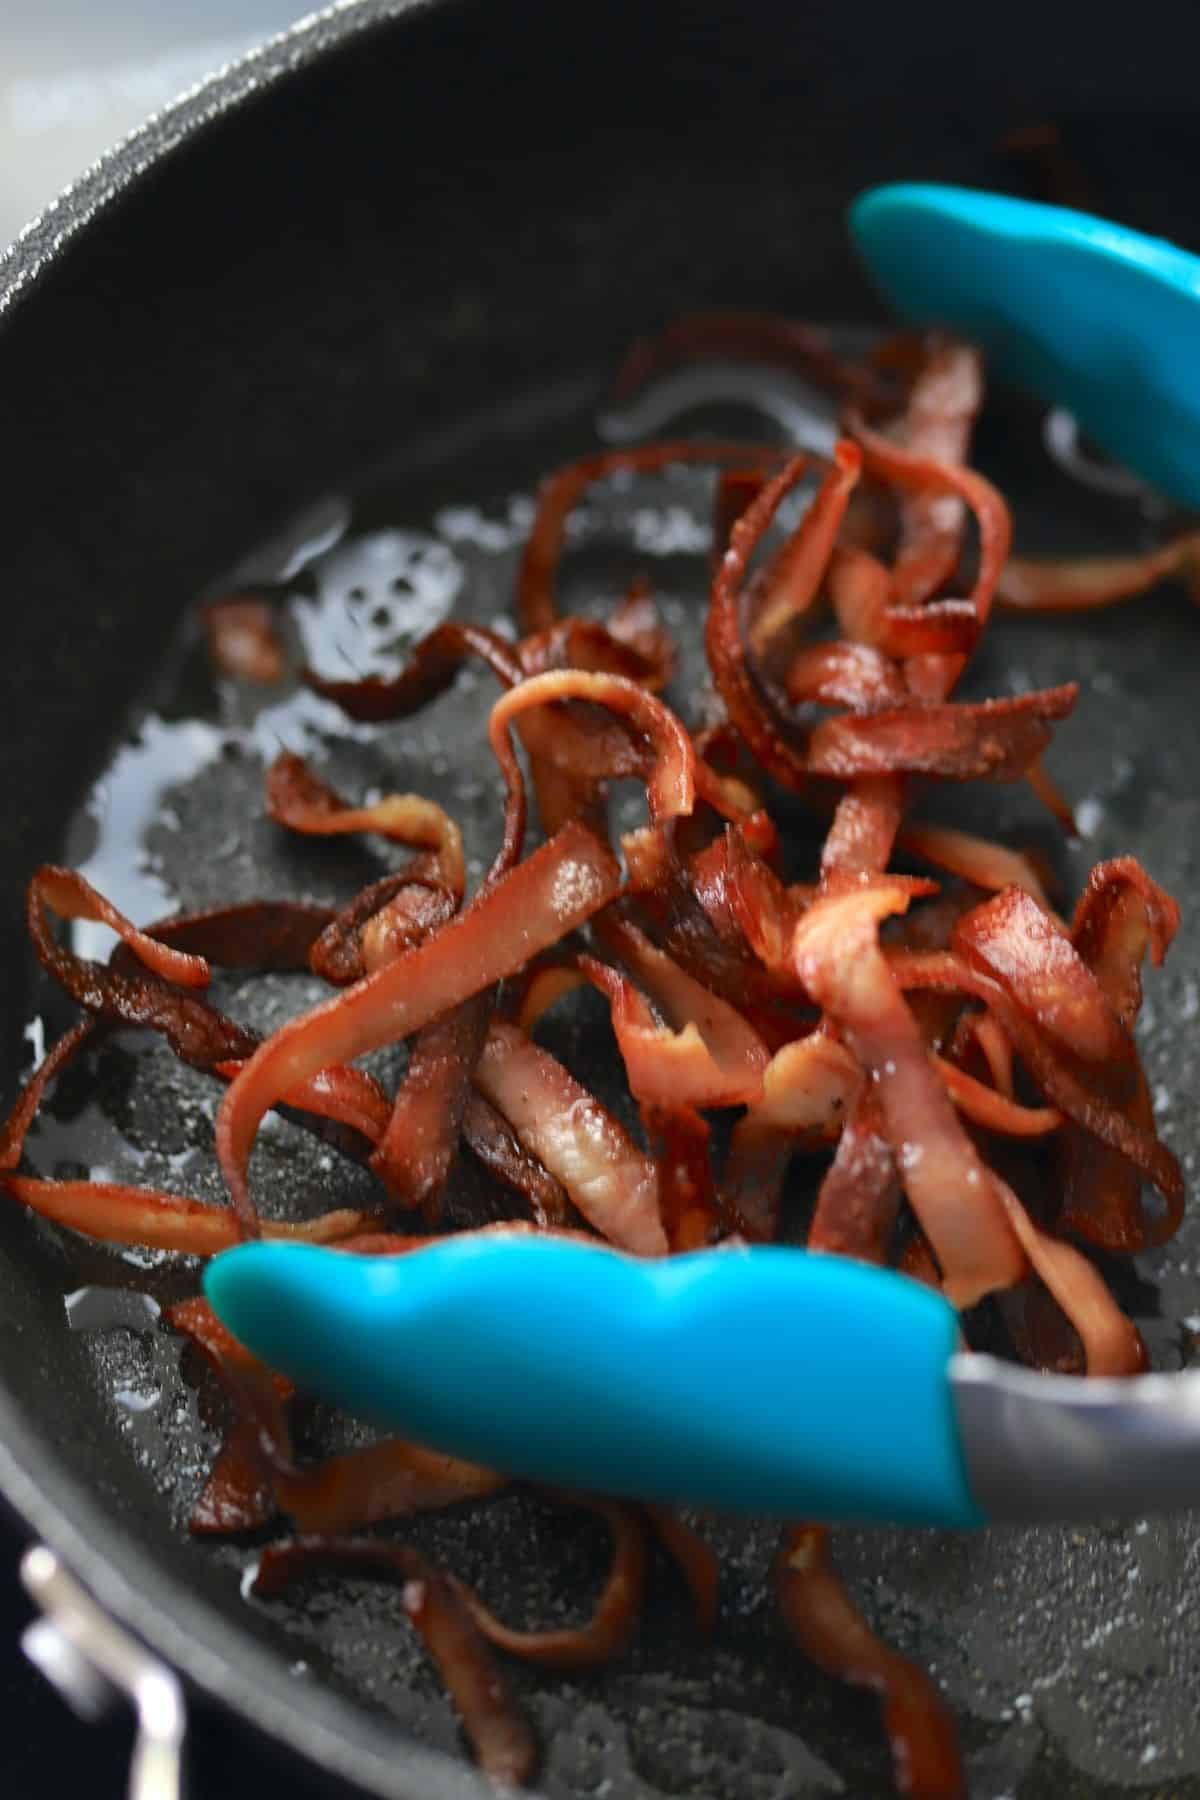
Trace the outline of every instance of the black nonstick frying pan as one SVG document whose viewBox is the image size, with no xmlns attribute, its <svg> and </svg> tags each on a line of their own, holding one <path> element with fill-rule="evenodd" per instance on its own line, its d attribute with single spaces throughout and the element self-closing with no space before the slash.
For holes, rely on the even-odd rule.
<svg viewBox="0 0 1200 1800">
<path fill-rule="evenodd" d="M 50 1000 L 34 980 L 21 926 L 22 882 L 40 859 L 96 852 L 81 805 L 146 704 L 165 727 L 212 715 L 212 688 L 177 627 L 183 610 L 263 544 L 329 525 L 329 496 L 353 496 L 353 530 L 423 532 L 452 503 L 491 517 L 557 458 L 586 449 L 607 378 L 630 339 L 683 310 L 730 303 L 853 323 L 876 317 L 842 232 L 845 202 L 868 182 L 906 175 L 1019 187 L 1026 176 L 998 147 L 1013 128 L 1055 121 L 1099 210 L 1200 249 L 1194 106 L 1197 30 L 1190 8 L 1149 0 L 1110 28 L 1079 6 L 783 7 L 720 0 L 406 4 L 367 1 L 316 18 L 154 122 L 67 195 L 0 264 L 5 626 L 0 668 L 0 1078 L 10 1094 L 28 1055 L 22 1028 Z M 378 1794 L 437 1800 L 486 1792 L 463 1758 L 452 1716 L 384 1592 L 344 1583 L 294 1606 L 248 1607 L 238 1591 L 248 1552 L 189 1543 L 182 1525 L 213 1431 L 153 1333 L 68 1330 L 62 1296 L 86 1284 L 167 1293 L 195 1284 L 37 1230 L 11 1206 L 0 1214 L 0 1487 L 30 1530 L 198 1693 L 320 1770 Z M 962 1718 L 973 1795 L 1200 1795 L 1200 1536 L 1192 1519 L 1147 1519 L 1096 1530 L 843 1535 L 840 1555 L 856 1592 L 890 1640 L 932 1666 Z M 663 1570 L 635 1653 L 594 1678 L 517 1677 L 546 1743 L 543 1792 L 627 1800 L 677 1793 L 726 1800 L 889 1791 L 888 1760 L 872 1702 L 834 1688 L 788 1649 L 762 1592 L 770 1532 L 729 1527 L 725 1613 L 714 1647 L 694 1642 L 683 1596 Z M 1153 992 L 1144 1048 L 1170 1143 L 1189 1166 L 1199 1145 L 1193 1098 L 1200 1061 L 1198 621 L 1179 594 L 1077 624 L 1007 624 L 984 678 L 1045 683 L 1078 676 L 1085 698 L 1055 750 L 1054 773 L 1088 808 L 1092 836 L 1070 867 L 1129 849 L 1182 901 L 1190 920 Z M 252 810 L 260 767 L 246 750 L 223 787 L 205 770 L 165 764 L 154 863 L 165 893 L 187 903 L 273 890 L 323 895 L 356 867 L 230 825 L 230 793 Z M 604 1546 L 516 1499 L 473 1526 L 454 1516 L 420 1525 L 429 1550 L 481 1579 L 510 1615 L 584 1601 Z M 1022 543 L 1044 549 L 1126 547 L 1146 529 L 1136 505 L 1077 486 L 1045 456 L 1036 410 L 1001 396 L 988 415 L 979 456 L 1013 499 Z M 114 1051 L 95 1096 L 64 1105 L 52 1158 L 130 1169 L 150 1144 L 184 1154 L 190 1089 L 149 1085 Z M 1200 1227 L 1194 1214 L 1172 1246 L 1121 1279 L 1159 1367 L 1181 1367 L 1200 1323 Z M 395 756 L 414 787 L 478 727 L 467 698 L 434 743 L 417 736 L 335 750 L 360 779 Z M 481 617 L 503 610 L 503 556 L 487 562 L 460 515 L 457 544 Z M 149 1384 L 161 1395 L 146 1425 L 118 1397 Z"/>
</svg>

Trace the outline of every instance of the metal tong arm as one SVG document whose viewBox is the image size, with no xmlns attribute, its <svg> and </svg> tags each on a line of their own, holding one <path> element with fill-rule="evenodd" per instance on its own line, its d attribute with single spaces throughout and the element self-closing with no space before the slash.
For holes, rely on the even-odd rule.
<svg viewBox="0 0 1200 1800">
<path fill-rule="evenodd" d="M 959 1432 L 974 1496 L 987 1517 L 1014 1522 L 1111 1518 L 1200 1506 L 1200 1372 L 1117 1379 L 1082 1379 L 1034 1372 L 981 1355 L 958 1354 L 951 1359 L 949 1374 Z"/>
</svg>

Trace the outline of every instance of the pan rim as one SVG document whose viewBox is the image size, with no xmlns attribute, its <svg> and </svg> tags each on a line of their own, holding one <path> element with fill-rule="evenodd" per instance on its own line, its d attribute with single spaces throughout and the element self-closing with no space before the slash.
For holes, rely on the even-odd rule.
<svg viewBox="0 0 1200 1800">
<path fill-rule="evenodd" d="M 244 1724 L 329 1775 L 390 1800 L 483 1800 L 493 1789 L 467 1764 L 408 1739 L 329 1687 L 304 1686 L 302 1696 L 293 1692 L 279 1658 L 246 1632 L 236 1632 L 237 1658 L 229 1656 L 230 1622 L 117 1524 L 6 1388 L 0 1374 L 0 1496 L 24 1530 L 57 1554 L 109 1614 L 163 1658 L 201 1695 L 227 1709 Z M 129 190 L 268 91 L 274 91 L 355 40 L 452 0 L 333 0 L 203 80 L 112 147 L 28 223 L 0 257 L 0 331 L 52 275 L 75 243 L 99 226 Z"/>
<path fill-rule="evenodd" d="M 0 251 L 0 329 L 18 302 L 24 302 L 79 238 L 149 172 L 161 169 L 180 150 L 190 146 L 250 102 L 355 40 L 408 16 L 450 7 L 455 0 L 331 0 L 210 73 L 114 143 L 19 230 L 14 240 Z"/>
</svg>

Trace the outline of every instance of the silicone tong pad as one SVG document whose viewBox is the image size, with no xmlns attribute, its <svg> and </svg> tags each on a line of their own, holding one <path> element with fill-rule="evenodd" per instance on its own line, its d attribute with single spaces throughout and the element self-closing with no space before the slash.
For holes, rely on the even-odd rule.
<svg viewBox="0 0 1200 1800">
<path fill-rule="evenodd" d="M 967 1484 L 947 1376 L 957 1334 L 956 1316 L 940 1297 L 902 1277 L 844 1260 L 780 1248 L 726 1248 L 650 1263 L 577 1241 L 502 1236 L 449 1238 L 399 1258 L 361 1257 L 299 1244 L 259 1241 L 223 1254 L 209 1266 L 205 1289 L 219 1316 L 248 1347 L 303 1387 L 417 1441 L 528 1478 L 635 1497 L 789 1516 L 965 1525 L 982 1522 Z"/>
</svg>

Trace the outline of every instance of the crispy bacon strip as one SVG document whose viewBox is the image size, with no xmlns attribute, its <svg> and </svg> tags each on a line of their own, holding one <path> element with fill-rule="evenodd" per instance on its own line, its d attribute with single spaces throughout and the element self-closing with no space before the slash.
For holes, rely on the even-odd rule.
<svg viewBox="0 0 1200 1800">
<path fill-rule="evenodd" d="M 1071 941 L 1127 1032 L 1132 1032 L 1141 1003 L 1141 965 L 1148 948 L 1155 965 L 1160 964 L 1178 927 L 1178 907 L 1132 858 L 1121 858 L 1095 867 L 1072 920 Z M 1169 1230 L 1179 1206 L 1170 1209 L 1165 1219 L 1150 1225 L 1141 1206 L 1141 1173 L 1137 1165 L 1072 1124 L 1059 1142 L 1058 1169 L 1063 1186 L 1058 1225 L 1101 1247 L 1129 1252 L 1140 1250 Z M 1135 1070 L 1135 1087 L 1124 1108 L 1127 1119 L 1151 1138 L 1155 1133 L 1155 1117 L 1148 1083 L 1139 1061 Z"/>
<path fill-rule="evenodd" d="M 867 363 L 849 361 L 837 354 L 829 333 L 807 323 L 775 315 L 728 310 L 683 316 L 657 335 L 636 341 L 617 376 L 612 402 L 616 408 L 626 405 L 649 381 L 674 368 L 699 361 L 747 361 L 792 371 L 837 396 L 873 410 L 894 406 L 895 393 L 885 374 Z"/>
<path fill-rule="evenodd" d="M 807 1240 L 807 1249 L 835 1253 L 878 1264 L 886 1262 L 901 1199 L 901 1185 L 895 1155 L 886 1134 L 874 1090 L 862 1088 L 841 1133 L 834 1158 L 821 1185 Z"/>
<path fill-rule="evenodd" d="M 848 417 L 847 426 L 863 450 L 865 472 L 899 487 L 908 495 L 950 494 L 962 499 L 975 515 L 979 531 L 979 561 L 975 584 L 969 597 L 979 633 L 986 626 L 998 580 L 1008 558 L 1011 542 L 1011 517 L 1001 494 L 976 471 L 901 447 L 867 425 L 859 416 Z M 965 665 L 966 656 L 952 655 L 916 659 L 906 666 L 912 692 L 930 701 L 942 701 L 953 687 Z"/>
<path fill-rule="evenodd" d="M 710 1146 L 711 1131 L 708 1122 L 694 1106 L 678 1105 L 659 1107 L 642 1102 L 640 1109 L 644 1131 L 657 1163 L 659 1212 L 670 1250 L 674 1254 L 704 1248 L 718 1241 L 726 1228 L 740 1229 L 741 1221 L 717 1191 L 713 1176 Z"/>
<path fill-rule="evenodd" d="M 742 1222 L 744 1231 L 758 1241 L 775 1237 L 784 1178 L 793 1153 L 835 1141 L 862 1084 L 862 1070 L 854 1057 L 839 1040 L 820 1030 L 779 1048 L 764 1072 L 762 1097 L 735 1126 L 722 1185 L 723 1197 Z"/>
<path fill-rule="evenodd" d="M 840 541 L 830 560 L 826 584 L 837 620 L 847 639 L 871 646 L 889 656 L 909 659 L 924 655 L 969 655 L 977 641 L 981 630 L 973 603 L 948 597 L 930 605 L 906 605 L 892 601 L 893 573 L 873 554 L 859 546 Z"/>
<path fill-rule="evenodd" d="M 489 736 L 499 761 L 511 751 L 508 735 L 510 721 L 536 708 L 566 700 L 587 700 L 625 719 L 646 744 L 645 774 L 651 819 L 656 823 L 692 812 L 696 786 L 696 758 L 690 737 L 674 714 L 644 688 L 622 676 L 569 669 L 530 677 L 503 695 L 493 707 L 489 724 Z M 545 754 L 555 756 L 553 735 L 538 744 Z"/>
<path fill-rule="evenodd" d="M 842 640 L 811 645 L 799 651 L 789 664 L 783 682 L 785 694 L 794 705 L 814 703 L 830 706 L 838 705 L 865 712 L 903 706 L 909 694 L 901 672 L 893 660 L 870 645 Z"/>
<path fill-rule="evenodd" d="M 521 967 L 531 957 L 559 940 L 615 897 L 620 874 L 610 854 L 586 830 L 568 825 L 552 840 L 480 895 L 473 906 L 405 955 L 324 1004 L 288 1022 L 255 1052 L 226 1094 L 217 1122 L 217 1153 L 243 1229 L 254 1229 L 255 1217 L 247 1182 L 249 1155 L 262 1117 L 276 1101 L 321 1069 L 354 1059 L 383 1044 L 402 1038 Z"/>
<path fill-rule="evenodd" d="M 1011 886 L 959 919 L 951 944 L 973 966 L 981 969 L 1000 983 L 1044 1035 L 1084 1062 L 1104 1067 L 1106 1097 L 1111 1097 L 1117 1069 L 1123 1072 L 1118 1086 L 1128 1088 L 1127 1074 L 1135 1060 L 1132 1042 L 1106 998 L 1104 991 L 1074 947 L 1068 934 L 1028 893 Z"/>
<path fill-rule="evenodd" d="M 268 1518 L 277 1510 L 268 1495 L 274 1472 L 289 1470 L 293 1458 L 287 1407 L 296 1392 L 292 1383 L 254 1357 L 221 1323 L 206 1300 L 198 1296 L 168 1306 L 165 1316 L 170 1326 L 196 1346 L 233 1403 L 236 1415 L 234 1428 L 225 1446 L 229 1452 L 221 1486 L 213 1492 L 211 1478 L 197 1505 L 202 1517 L 191 1521 L 192 1530 L 237 1529 L 217 1522 L 233 1505 L 268 1507 Z M 248 1485 L 256 1468 L 259 1480 L 253 1489 Z"/>
<path fill-rule="evenodd" d="M 812 1524 L 786 1527 L 772 1567 L 771 1581 L 788 1631 L 807 1658 L 834 1678 L 876 1692 L 881 1698 L 884 1728 L 891 1747 L 897 1790 L 915 1800 L 965 1800 L 967 1792 L 954 1720 L 933 1682 L 913 1663 L 885 1647 L 852 1602 L 831 1561 L 827 1529 Z"/>
<path fill-rule="evenodd" d="M 326 923 L 307 951 L 312 972 L 335 986 L 350 986 L 418 942 L 452 916 L 457 907 L 456 896 L 436 879 L 432 859 L 415 858 L 404 871 L 368 885 Z"/>
<path fill-rule="evenodd" d="M 44 966 L 72 992 L 69 982 L 59 970 L 70 963 L 90 970 L 98 965 L 84 963 L 59 947 L 52 935 L 46 914 L 52 912 L 64 919 L 85 919 L 106 925 L 116 933 L 146 968 L 163 980 L 189 989 L 207 986 L 211 975 L 206 959 L 171 948 L 136 927 L 77 872 L 48 863 L 37 870 L 28 885 L 26 917 L 30 936 Z"/>
<path fill-rule="evenodd" d="M 1146 1243 L 1164 1242 L 1177 1228 L 1182 1214 L 1184 1182 L 1177 1158 L 1149 1130 L 1134 1123 L 1120 1107 L 1100 1098 L 1088 1083 L 1097 1077 L 1094 1065 L 1085 1078 L 1064 1055 L 1058 1055 L 999 983 L 950 952 L 890 950 L 887 959 L 895 979 L 904 990 L 918 989 L 968 994 L 984 1002 L 999 1022 L 1042 1092 L 1056 1107 L 1098 1139 L 1134 1162 L 1161 1192 L 1168 1203 L 1167 1216 L 1147 1234 Z"/>
<path fill-rule="evenodd" d="M 1125 1029 L 1131 1030 L 1141 1006 L 1140 967 L 1148 950 L 1154 965 L 1160 967 L 1179 927 L 1179 906 L 1132 857 L 1121 857 L 1094 866 L 1071 923 L 1071 944 L 1092 973 Z"/>
<path fill-rule="evenodd" d="M 969 1306 L 990 1291 L 1012 1285 L 1023 1274 L 1024 1260 L 989 1172 L 958 1122 L 877 940 L 881 918 L 907 907 L 907 895 L 884 887 L 832 896 L 817 902 L 800 920 L 792 944 L 793 963 L 815 997 L 836 1021 L 848 1043 L 875 1082 L 887 1130 L 910 1202 L 941 1266 L 947 1297 L 960 1307 Z"/>
<path fill-rule="evenodd" d="M 269 816 L 292 831 L 308 835 L 342 835 L 372 833 L 409 847 L 432 852 L 443 883 L 457 897 L 461 897 L 466 878 L 460 829 L 441 807 L 417 794 L 392 794 L 368 806 L 350 807 L 335 790 L 312 773 L 301 757 L 283 750 L 267 770 L 265 793 Z"/>
<path fill-rule="evenodd" d="M 1009 559 L 998 582 L 997 603 L 1001 608 L 1014 611 L 1071 612 L 1113 605 L 1152 589 L 1165 579 L 1182 579 L 1194 600 L 1200 590 L 1200 532 L 1190 531 L 1141 556 L 1064 559 Z"/>
<path fill-rule="evenodd" d="M 852 493 L 861 473 L 862 459 L 856 444 L 842 438 L 834 446 L 832 463 L 815 498 L 797 528 L 773 558 L 754 588 L 748 634 L 750 650 L 768 672 L 773 672 L 780 641 L 797 620 L 803 619 L 814 605 Z"/>
<path fill-rule="evenodd" d="M 783 500 L 807 472 L 809 459 L 804 454 L 790 459 L 775 477 L 765 484 L 733 527 L 728 548 L 714 575 L 705 631 L 705 651 L 714 683 L 735 728 L 761 767 L 783 785 L 799 790 L 807 787 L 808 775 L 803 749 L 787 739 L 748 662 L 743 633 L 744 591 L 749 562 Z M 802 531 L 813 515 L 809 512 L 800 526 Z"/>
<path fill-rule="evenodd" d="M 718 1608 L 720 1571 L 716 1556 L 705 1541 L 674 1509 L 650 1503 L 643 1508 L 656 1536 L 683 1576 L 691 1595 L 696 1627 L 706 1637 L 715 1629 Z"/>
<path fill-rule="evenodd" d="M 453 684 L 463 663 L 470 657 L 480 658 L 506 687 L 520 680 L 523 672 L 516 651 L 505 637 L 468 623 L 447 623 L 436 628 L 417 643 L 403 671 L 397 677 L 368 677 L 358 681 L 327 680 L 311 670 L 304 670 L 306 686 L 338 705 L 350 717 L 360 722 L 379 723 L 409 716 L 444 693 Z"/>
<path fill-rule="evenodd" d="M 638 987 L 618 971 L 591 957 L 580 958 L 580 968 L 609 999 L 613 1023 L 634 1098 L 654 1106 L 718 1107 L 754 1103 L 762 1093 L 762 1077 L 769 1055 L 760 1038 L 733 1007 L 695 980 L 633 924 L 613 918 L 598 926 L 603 944 L 616 955 L 655 1004 L 665 1023 L 658 1022 Z"/>
<path fill-rule="evenodd" d="M 374 1147 L 387 1128 L 390 1111 L 388 1100 L 379 1083 L 365 1072 L 348 1065 L 338 1065 L 320 1071 L 289 1092 L 280 1104 L 283 1108 L 334 1121 L 347 1126 Z M 234 1080 L 245 1065 L 241 1059 L 217 1063 L 212 1071 L 227 1080 Z"/>
<path fill-rule="evenodd" d="M 539 491 L 536 514 L 524 552 L 518 582 L 516 605 L 520 628 L 525 634 L 549 630 L 559 616 L 554 594 L 555 575 L 562 554 L 566 521 L 587 487 L 620 471 L 653 474 L 676 464 L 713 465 L 750 460 L 756 463 L 763 461 L 763 449 L 726 442 L 699 443 L 685 438 L 595 453 L 560 468 L 543 483 Z"/>
<path fill-rule="evenodd" d="M 324 1459 L 313 1468 L 275 1473 L 273 1486 L 279 1508 L 290 1516 L 298 1532 L 306 1535 L 354 1531 L 389 1519 L 490 1497 L 507 1485 L 507 1478 L 483 1467 L 389 1437 L 369 1446 Z"/>
<path fill-rule="evenodd" d="M 406 1545 L 380 1540 L 316 1537 L 267 1548 L 262 1555 L 252 1589 L 256 1597 L 273 1598 L 297 1580 L 327 1570 L 392 1582 L 400 1588 L 403 1611 L 423 1640 L 456 1707 L 481 1769 L 496 1782 L 509 1786 L 525 1784 L 533 1775 L 537 1759 L 536 1739 L 457 1588 L 418 1551 Z"/>
<path fill-rule="evenodd" d="M 190 952 L 224 969 L 293 971 L 303 969 L 314 942 L 333 917 L 332 909 L 313 902 L 290 900 L 260 900 L 188 912 L 154 922 L 145 928 L 147 936 L 178 951 Z M 137 959 L 123 943 L 115 948 L 110 962 L 114 968 L 126 973 L 135 968 Z"/>
<path fill-rule="evenodd" d="M 1034 1269 L 1078 1333 L 1085 1350 L 1087 1373 L 1091 1376 L 1126 1376 L 1143 1372 L 1147 1363 L 1144 1345 L 1135 1327 L 1119 1309 L 1102 1277 L 1088 1260 L 1072 1246 L 1038 1229 L 1007 1185 L 997 1182 L 1014 1230 Z"/>
<path fill-rule="evenodd" d="M 881 872 L 889 861 L 904 811 L 905 785 L 901 776 L 887 774 L 856 777 L 840 800 L 821 851 L 821 883 L 827 889 L 838 881 Z"/>
<path fill-rule="evenodd" d="M 456 1154 L 459 1134 L 470 1093 L 470 1080 L 483 1047 L 496 992 L 489 988 L 427 1024 L 417 1035 L 406 1073 L 371 1164 L 393 1200 L 407 1210 L 421 1209 L 428 1223 L 435 1223 L 440 1211 L 440 1198 Z"/>
<path fill-rule="evenodd" d="M 490 1173 L 527 1201 L 535 1223 L 545 1227 L 561 1226 L 567 1222 L 571 1211 L 566 1189 L 524 1146 L 498 1111 L 475 1090 L 468 1097 L 462 1120 L 464 1142 Z"/>
<path fill-rule="evenodd" d="M 667 1244 L 659 1212 L 657 1175 L 653 1162 L 638 1150 L 618 1123 L 560 1063 L 511 1024 L 493 1020 L 475 1075 L 475 1085 L 511 1126 L 521 1143 L 563 1186 L 574 1205 L 593 1226 L 618 1247 L 643 1255 L 665 1255 Z"/>
<path fill-rule="evenodd" d="M 59 1038 L 28 1077 L 0 1132 L 0 1171 L 15 1170 L 20 1162 L 25 1138 L 49 1086 L 92 1039 L 97 1029 L 96 1021 L 85 1017 Z"/>
<path fill-rule="evenodd" d="M 210 658 L 219 672 L 227 676 L 261 685 L 272 685 L 281 681 L 285 672 L 285 655 L 277 632 L 274 611 L 268 602 L 248 596 L 231 596 L 210 603 L 203 608 L 202 616 Z"/>
<path fill-rule="evenodd" d="M 208 1257 L 239 1242 L 244 1235 L 233 1211 L 192 1198 L 113 1183 L 76 1180 L 50 1180 L 5 1173 L 0 1183 L 14 1198 L 43 1217 L 96 1241 L 172 1251 L 200 1257 Z M 365 1229 L 368 1214 L 340 1208 L 300 1223 L 265 1220 L 260 1222 L 261 1235 L 329 1244 Z"/>
<path fill-rule="evenodd" d="M 819 722 L 812 732 L 806 762 L 808 773 L 844 780 L 867 774 L 912 773 L 959 781 L 978 779 L 1009 781 L 1019 779 L 1050 742 L 1052 724 L 1069 715 L 1078 697 L 1078 683 L 1069 683 L 1055 688 L 973 704 L 938 703 L 889 709 L 866 715 L 844 714 Z"/>
<path fill-rule="evenodd" d="M 928 824 L 914 824 L 901 827 L 896 836 L 897 847 L 984 890 L 998 891 L 1011 887 L 1022 889 L 1049 915 L 1051 908 L 1043 883 L 1029 856 L 987 839 L 955 829 Z"/>
<path fill-rule="evenodd" d="M 975 346 L 933 337 L 927 343 L 925 361 L 910 391 L 901 427 L 904 446 L 911 453 L 945 465 L 962 465 L 966 460 L 974 423 L 984 398 L 982 360 Z M 901 538 L 891 583 L 892 601 L 921 608 L 954 575 L 960 557 L 964 518 L 963 500 L 956 494 L 921 491 L 906 496 L 901 508 Z"/>
<path fill-rule="evenodd" d="M 452 1576 L 450 1581 L 480 1631 L 491 1644 L 536 1666 L 562 1670 L 594 1668 L 615 1659 L 627 1649 L 637 1630 L 643 1603 L 648 1554 L 645 1526 L 637 1508 L 615 1502 L 562 1495 L 563 1500 L 601 1516 L 612 1533 L 614 1554 L 609 1574 L 590 1621 L 581 1627 L 535 1632 L 519 1631 L 506 1626 L 487 1608 L 472 1587 Z"/>
<path fill-rule="evenodd" d="M 959 1110 L 976 1125 L 1007 1136 L 1033 1138 L 1044 1136 L 1061 1128 L 1064 1123 L 1064 1115 L 1055 1108 L 1024 1106 L 1007 1095 L 978 1081 L 954 1063 L 936 1054 L 934 1063 L 950 1098 Z"/>
</svg>

